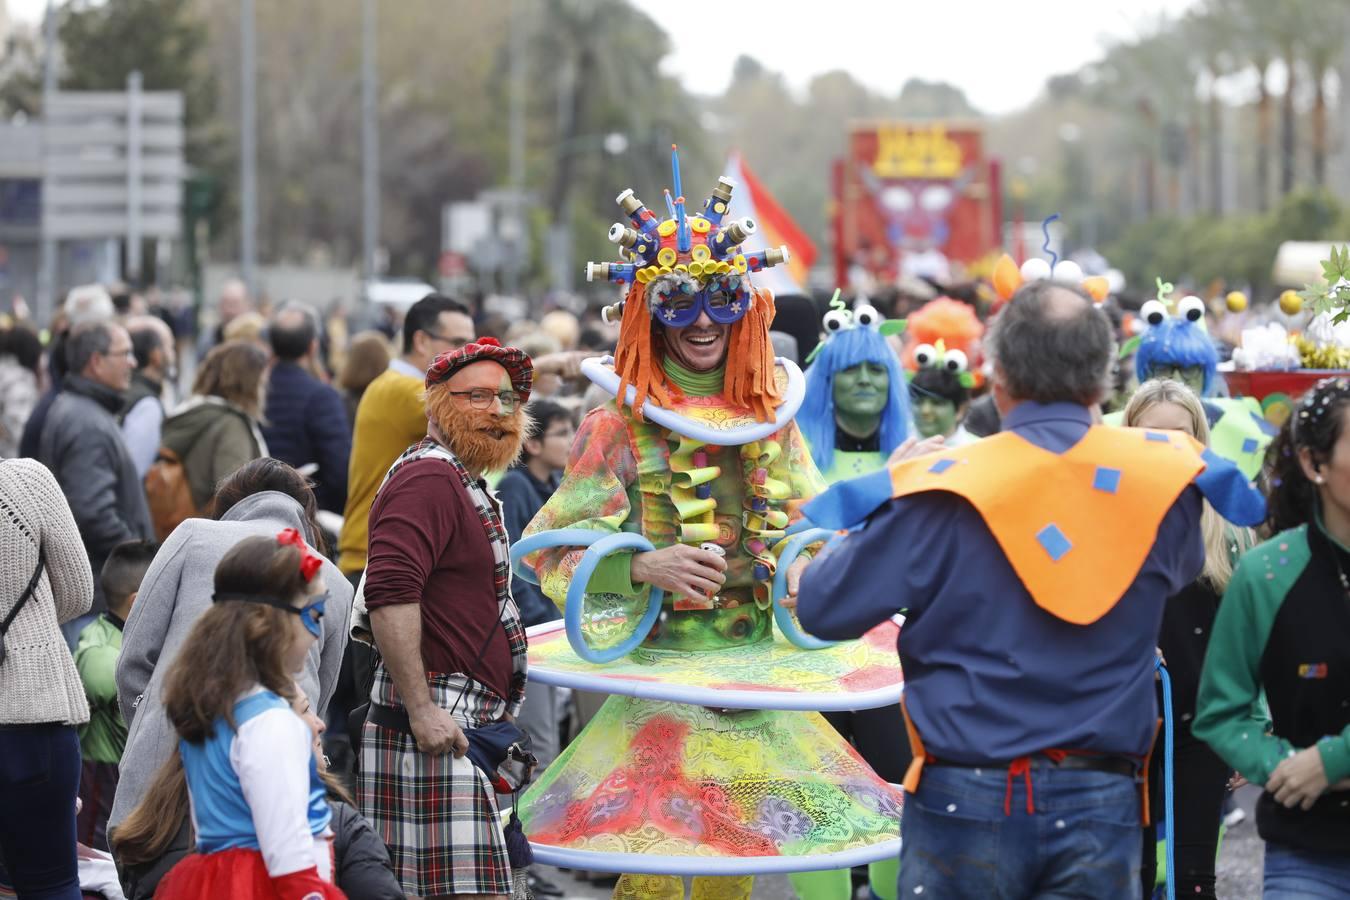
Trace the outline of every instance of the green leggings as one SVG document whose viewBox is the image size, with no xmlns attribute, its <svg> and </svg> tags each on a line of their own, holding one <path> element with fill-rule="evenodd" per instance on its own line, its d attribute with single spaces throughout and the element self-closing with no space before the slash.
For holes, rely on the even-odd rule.
<svg viewBox="0 0 1350 900">
<path fill-rule="evenodd" d="M 845 869 L 790 874 L 790 879 L 800 900 L 850 900 L 853 894 L 850 870 Z M 869 882 L 873 894 L 880 900 L 897 900 L 899 861 L 897 857 L 873 863 L 868 866 Z"/>
</svg>

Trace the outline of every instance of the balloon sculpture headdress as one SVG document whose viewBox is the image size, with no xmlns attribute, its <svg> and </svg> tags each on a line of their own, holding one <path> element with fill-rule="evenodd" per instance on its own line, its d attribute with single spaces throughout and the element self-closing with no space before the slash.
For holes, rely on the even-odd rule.
<svg viewBox="0 0 1350 900">
<path fill-rule="evenodd" d="M 1038 257 L 1027 258 L 1019 267 L 1009 255 L 1005 254 L 996 262 L 993 275 L 993 284 L 1000 303 L 1007 302 L 1023 284 L 1046 279 L 1077 284 L 1099 304 L 1105 301 L 1110 291 L 1109 281 L 1103 276 L 1086 277 L 1078 264 L 1070 260 L 1059 260 L 1057 255 L 1050 247 L 1049 224 L 1060 216 L 1055 214 L 1044 220 L 1042 226 L 1045 242 L 1042 249 L 1052 257 L 1050 262 Z"/>
<path fill-rule="evenodd" d="M 1202 393 L 1208 397 L 1214 384 L 1218 361 L 1217 352 L 1205 326 L 1205 304 L 1198 296 L 1188 295 L 1174 302 L 1170 299 L 1174 286 L 1157 278 L 1157 298 L 1146 301 L 1141 307 L 1138 319 L 1146 327 L 1142 334 L 1126 342 L 1121 352 L 1124 356 L 1134 349 L 1136 376 L 1140 382 L 1147 381 L 1157 370 L 1198 368 L 1203 370 L 1204 378 Z M 1168 309 L 1174 305 L 1176 314 L 1170 314 Z"/>
<path fill-rule="evenodd" d="M 904 320 L 885 320 L 875 308 L 863 302 L 850 312 L 837 289 L 823 320 L 826 335 L 807 361 L 811 364 L 807 371 L 805 397 L 795 420 L 811 447 L 812 457 L 820 471 L 828 472 L 833 464 L 835 442 L 834 375 L 865 362 L 885 367 L 889 379 L 887 403 L 881 414 L 879 437 L 881 455 L 886 456 L 913 431 L 906 379 L 895 354 L 885 339 L 887 335 L 899 333 L 905 326 Z"/>
<path fill-rule="evenodd" d="M 728 401 L 752 411 L 758 421 L 772 421 L 774 409 L 781 403 L 768 327 L 773 317 L 773 295 L 750 284 L 749 274 L 790 260 L 787 246 L 743 253 L 740 245 L 757 230 L 754 221 L 746 217 L 723 225 L 734 183 L 722 176 L 699 213 L 687 215 L 682 190 L 677 147 L 672 146 L 673 193 L 665 192 L 670 216 L 662 222 L 628 189 L 615 198 L 632 224 L 614 223 L 607 237 L 619 246 L 624 262 L 587 264 L 587 281 L 599 278 L 630 286 L 623 300 L 603 310 L 606 322 L 620 316 L 621 327 L 614 365 L 620 379 L 619 396 L 623 397 L 630 384 L 636 391 L 633 413 L 641 418 L 643 403 L 649 398 L 659 406 L 668 406 L 673 389 L 660 362 L 665 348 L 661 329 L 652 329 L 652 323 L 674 328 L 689 327 L 705 312 L 714 323 L 731 326 L 723 390 Z"/>
</svg>

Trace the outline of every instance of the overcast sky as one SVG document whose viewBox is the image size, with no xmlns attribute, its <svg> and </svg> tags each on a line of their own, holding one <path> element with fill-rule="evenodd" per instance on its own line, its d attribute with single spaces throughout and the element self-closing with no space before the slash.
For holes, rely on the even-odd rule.
<svg viewBox="0 0 1350 900">
<path fill-rule="evenodd" d="M 687 88 L 702 93 L 721 93 L 727 85 L 736 55 L 746 53 L 786 76 L 792 87 L 803 88 L 814 75 L 841 68 L 877 91 L 894 96 L 909 77 L 952 82 L 962 88 L 975 106 L 985 112 L 1010 112 L 1032 101 L 1051 75 L 1073 70 L 1099 57 L 1112 39 L 1126 39 L 1147 31 L 1161 13 L 1180 14 L 1197 0 L 846 0 L 777 0 L 708 5 L 667 2 L 642 2 L 642 7 L 670 36 L 675 50 L 667 68 L 680 73 Z"/>
<path fill-rule="evenodd" d="M 747 52 L 769 68 L 784 73 L 794 88 L 804 87 L 815 74 L 842 68 L 875 90 L 894 95 L 909 77 L 948 81 L 962 87 L 975 107 L 990 113 L 1010 112 L 1032 101 L 1050 75 L 1070 71 L 1097 58 L 1112 39 L 1127 39 L 1147 30 L 1160 13 L 1179 14 L 1197 0 L 926 0 L 746 0 L 742 2 L 690 3 L 674 0 L 640 0 L 640 6 L 671 36 L 674 52 L 666 67 L 679 74 L 689 89 L 701 93 L 719 93 L 726 88 L 736 55 Z M 46 5 L 46 0 L 7 0 L 14 17 L 35 22 Z"/>
</svg>

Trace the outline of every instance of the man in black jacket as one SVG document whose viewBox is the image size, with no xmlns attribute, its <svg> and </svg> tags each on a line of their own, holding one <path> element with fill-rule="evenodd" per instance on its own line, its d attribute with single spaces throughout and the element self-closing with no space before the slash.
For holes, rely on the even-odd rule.
<svg viewBox="0 0 1350 900">
<path fill-rule="evenodd" d="M 122 542 L 155 538 L 142 484 L 126 447 L 116 417 L 122 409 L 135 361 L 131 339 L 124 327 L 108 322 L 98 322 L 75 327 L 66 344 L 68 373 L 50 409 L 39 442 L 38 457 L 55 475 L 71 507 L 91 564 L 96 594 L 89 613 L 61 626 L 72 646 L 82 628 L 106 607 L 98 576 L 111 549 Z"/>
<path fill-rule="evenodd" d="M 319 348 L 318 314 L 305 304 L 287 303 L 280 308 L 269 324 L 269 339 L 276 361 L 269 380 L 262 431 L 271 455 L 310 475 L 319 509 L 341 513 L 346 503 L 351 436 L 345 406 L 336 390 L 311 373 Z"/>
</svg>

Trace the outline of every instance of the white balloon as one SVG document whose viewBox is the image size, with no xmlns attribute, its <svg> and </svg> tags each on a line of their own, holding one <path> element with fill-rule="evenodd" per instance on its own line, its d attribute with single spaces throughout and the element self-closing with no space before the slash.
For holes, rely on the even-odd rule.
<svg viewBox="0 0 1350 900">
<path fill-rule="evenodd" d="M 1022 264 L 1020 271 L 1025 282 L 1041 280 L 1051 277 L 1051 268 L 1048 262 L 1040 258 L 1034 257 L 1028 259 Z"/>
<path fill-rule="evenodd" d="M 1081 267 L 1076 263 L 1070 260 L 1066 260 L 1057 263 L 1054 267 L 1053 272 L 1053 278 L 1056 280 L 1075 284 L 1082 281 L 1084 277 Z"/>
</svg>

